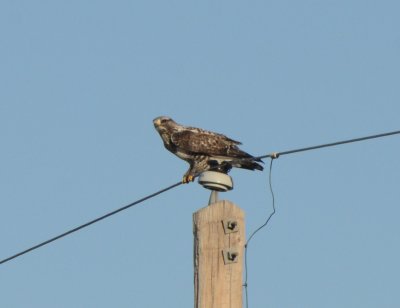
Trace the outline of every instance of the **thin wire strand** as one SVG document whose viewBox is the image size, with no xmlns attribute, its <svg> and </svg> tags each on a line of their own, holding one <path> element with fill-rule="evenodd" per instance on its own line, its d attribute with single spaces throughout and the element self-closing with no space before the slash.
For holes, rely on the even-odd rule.
<svg viewBox="0 0 400 308">
<path fill-rule="evenodd" d="M 247 260 L 248 246 L 253 237 L 262 229 L 267 226 L 267 225 L 272 217 L 276 212 L 275 203 L 275 197 L 272 185 L 272 169 L 274 158 L 271 158 L 269 172 L 269 187 L 272 199 L 272 211 L 265 222 L 254 231 L 252 233 L 249 238 L 245 244 L 244 248 L 245 250 L 244 256 L 245 272 L 245 280 L 243 285 L 245 289 L 245 296 L 246 308 L 248 308 L 248 264 Z"/>
<path fill-rule="evenodd" d="M 322 148 L 336 146 L 351 143 L 363 141 L 371 139 L 379 138 L 384 137 L 400 134 L 400 130 L 396 130 L 398 131 L 393 131 L 379 134 L 356 138 L 340 141 L 329 143 L 313 146 L 307 147 L 291 150 L 280 152 L 272 153 L 252 158 L 255 160 L 265 158 L 278 158 L 279 156 L 297 153 L 307 151 L 314 150 Z"/>
<path fill-rule="evenodd" d="M 179 182 L 149 195 L 127 205 L 117 209 L 104 215 L 90 221 L 72 229 L 52 238 L 42 242 L 38 244 L 11 256 L 0 261 L 0 265 L 23 255 L 39 248 L 73 233 L 100 221 L 111 216 L 127 209 L 147 200 L 167 191 L 176 187 L 182 184 L 182 182 Z"/>
<path fill-rule="evenodd" d="M 329 143 L 313 146 L 306 147 L 285 151 L 279 152 L 275 152 L 268 154 L 251 158 L 252 159 L 244 159 L 236 160 L 233 162 L 244 160 L 259 160 L 265 158 L 271 158 L 269 173 L 269 186 L 272 198 L 272 206 L 273 210 L 268 217 L 266 221 L 251 234 L 244 247 L 245 249 L 244 257 L 245 269 L 245 281 L 243 285 L 245 289 L 245 298 L 246 308 L 250 307 L 249 306 L 248 299 L 248 260 L 247 262 L 248 247 L 249 243 L 256 234 L 262 229 L 266 227 L 272 217 L 276 213 L 275 202 L 275 196 L 273 191 L 272 182 L 272 170 L 273 160 L 283 155 L 287 155 L 302 152 L 340 145 L 357 142 L 378 138 L 390 136 L 400 134 L 400 130 L 398 131 L 393 131 L 380 134 L 373 135 Z"/>
</svg>

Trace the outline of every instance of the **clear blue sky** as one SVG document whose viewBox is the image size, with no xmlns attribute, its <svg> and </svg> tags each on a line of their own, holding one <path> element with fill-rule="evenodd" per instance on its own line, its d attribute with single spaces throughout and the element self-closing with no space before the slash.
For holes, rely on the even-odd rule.
<svg viewBox="0 0 400 308">
<path fill-rule="evenodd" d="M 1 139 L 0 208 L 0 255 L 1 259 L 180 180 L 188 165 L 164 149 L 151 121 L 157 116 L 168 115 L 180 123 L 218 131 L 243 142 L 243 149 L 255 155 L 400 129 L 400 3 L 396 1 L 309 1 L 5 1 L 0 3 L 0 133 Z M 273 175 L 277 212 L 269 226 L 254 238 L 249 249 L 249 299 L 251 308 L 268 307 L 281 308 L 400 307 L 399 285 L 400 269 L 399 223 L 400 209 L 399 168 L 400 136 L 281 157 L 274 163 Z M 207 204 L 209 193 L 195 182 L 175 189 L 61 240 L 0 266 L 0 306 L 10 308 L 97 307 L 193 307 L 192 213 Z M 223 196 L 246 210 L 248 233 L 261 225 L 271 210 L 271 197 L 267 188 L 267 173 L 233 170 L 235 189 Z"/>
</svg>

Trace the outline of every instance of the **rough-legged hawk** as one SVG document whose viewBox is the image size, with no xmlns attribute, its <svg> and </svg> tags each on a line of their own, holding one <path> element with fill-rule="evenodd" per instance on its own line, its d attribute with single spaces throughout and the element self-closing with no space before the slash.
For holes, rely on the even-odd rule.
<svg viewBox="0 0 400 308">
<path fill-rule="evenodd" d="M 254 157 L 238 148 L 241 143 L 231 139 L 221 134 L 192 127 L 188 127 L 178 124 L 170 118 L 165 116 L 160 116 L 153 120 L 154 126 L 162 138 L 165 148 L 190 164 L 189 170 L 184 174 L 182 182 L 187 183 L 194 180 L 194 178 L 203 172 L 209 170 L 213 170 L 226 173 L 233 167 L 242 168 L 252 170 L 256 169 L 262 171 L 263 167 L 258 162 L 263 162 L 259 159 L 254 159 Z"/>
</svg>

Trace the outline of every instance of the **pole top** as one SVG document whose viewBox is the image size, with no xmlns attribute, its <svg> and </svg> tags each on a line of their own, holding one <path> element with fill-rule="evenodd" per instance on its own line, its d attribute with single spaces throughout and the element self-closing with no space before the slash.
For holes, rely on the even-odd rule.
<svg viewBox="0 0 400 308">
<path fill-rule="evenodd" d="M 202 185 L 205 188 L 216 191 L 225 192 L 233 189 L 233 183 L 232 178 L 228 175 L 224 173 L 213 171 L 205 171 L 200 175 L 198 179 L 198 183 Z"/>
</svg>

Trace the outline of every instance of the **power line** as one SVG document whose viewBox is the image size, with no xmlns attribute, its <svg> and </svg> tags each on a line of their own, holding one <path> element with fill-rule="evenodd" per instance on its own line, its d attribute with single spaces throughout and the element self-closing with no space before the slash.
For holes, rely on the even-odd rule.
<svg viewBox="0 0 400 308">
<path fill-rule="evenodd" d="M 127 209 L 147 200 L 167 191 L 178 186 L 182 184 L 182 182 L 179 182 L 158 191 L 140 199 L 127 205 L 117 209 L 104 215 L 90 221 L 74 228 L 61 234 L 38 244 L 20 252 L 7 258 L 0 261 L 0 265 L 14 259 L 34 250 L 39 248 L 52 242 L 62 238 L 75 232 L 91 225 L 111 216 Z"/>
<path fill-rule="evenodd" d="M 271 158 L 278 158 L 279 156 L 291 154 L 318 149 L 328 147 L 336 146 L 351 143 L 357 142 L 384 137 L 391 136 L 391 135 L 400 134 L 400 130 L 396 131 L 389 132 L 373 135 L 357 138 L 346 140 L 329 143 L 313 146 L 307 147 L 291 150 L 280 152 L 272 153 L 256 157 L 252 158 L 254 159 Z"/>
</svg>

